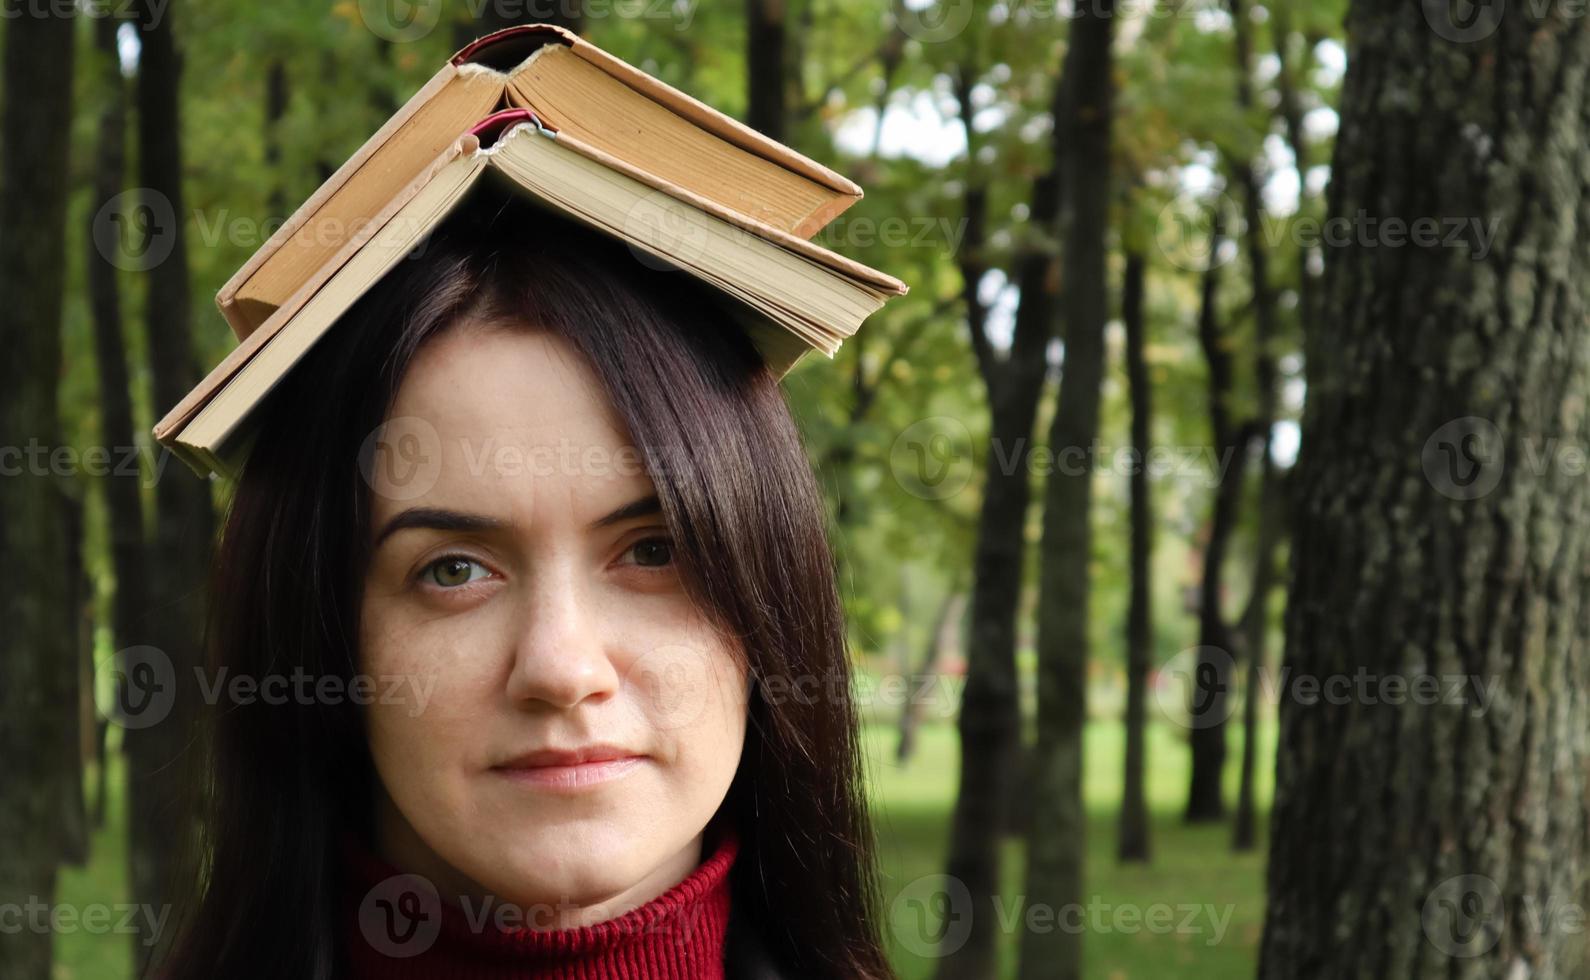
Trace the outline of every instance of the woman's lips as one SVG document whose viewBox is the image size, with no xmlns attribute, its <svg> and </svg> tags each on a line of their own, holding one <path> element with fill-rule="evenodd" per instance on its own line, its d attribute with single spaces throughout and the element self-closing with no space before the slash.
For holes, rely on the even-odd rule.
<svg viewBox="0 0 1590 980">
<path fill-rule="evenodd" d="M 572 790 L 597 786 L 617 779 L 632 772 L 646 760 L 645 756 L 614 750 L 535 753 L 495 767 L 492 771 L 514 781 L 545 789 Z"/>
</svg>

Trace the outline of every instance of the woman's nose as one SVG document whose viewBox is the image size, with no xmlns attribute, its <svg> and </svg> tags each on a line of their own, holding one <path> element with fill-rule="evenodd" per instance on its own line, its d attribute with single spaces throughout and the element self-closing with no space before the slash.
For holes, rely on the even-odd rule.
<svg viewBox="0 0 1590 980">
<path fill-rule="evenodd" d="M 607 640 L 600 627 L 601 617 L 592 614 L 586 593 L 570 570 L 550 570 L 528 583 L 528 593 L 515 611 L 513 666 L 506 691 L 515 702 L 541 702 L 559 708 L 570 708 L 587 699 L 608 697 L 619 688 L 622 679 L 610 657 Z"/>
</svg>

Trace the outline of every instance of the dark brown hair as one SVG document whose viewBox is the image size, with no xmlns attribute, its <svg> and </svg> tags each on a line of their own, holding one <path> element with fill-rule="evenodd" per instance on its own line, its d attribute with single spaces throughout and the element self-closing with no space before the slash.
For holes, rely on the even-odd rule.
<svg viewBox="0 0 1590 980">
<path fill-rule="evenodd" d="M 467 314 L 554 332 L 587 360 L 651 474 L 691 596 L 745 651 L 754 685 L 744 754 L 720 816 L 735 823 L 743 845 L 733 873 L 733 929 L 753 929 L 778 965 L 796 977 L 893 977 L 881 948 L 871 833 L 862 784 L 857 721 L 845 684 L 822 683 L 819 697 L 768 697 L 801 678 L 848 679 L 849 661 L 823 502 L 782 392 L 749 340 L 687 275 L 640 262 L 622 246 L 521 202 L 470 201 L 339 321 L 261 407 L 255 444 L 234 491 L 214 569 L 209 634 L 212 668 L 257 675 L 294 670 L 351 679 L 356 671 L 359 603 L 369 535 L 370 504 L 358 457 L 368 435 L 380 425 L 418 348 Z M 330 978 L 338 971 L 337 840 L 341 832 L 367 833 L 373 776 L 356 705 L 267 703 L 223 705 L 210 720 L 203 783 L 204 832 L 183 928 L 158 974 L 171 978 L 254 977 Z"/>
</svg>

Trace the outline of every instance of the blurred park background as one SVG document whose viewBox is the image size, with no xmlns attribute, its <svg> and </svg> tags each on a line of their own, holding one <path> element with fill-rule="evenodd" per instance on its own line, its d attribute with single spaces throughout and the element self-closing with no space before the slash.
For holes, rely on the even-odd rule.
<svg viewBox="0 0 1590 980">
<path fill-rule="evenodd" d="M 1590 872 L 1587 766 L 1586 299 L 1590 292 L 1590 37 L 1583 3 L 1331 0 L 741 0 L 354 0 L 241 4 L 209 0 L 5 0 L 0 183 L 1 613 L 9 627 L 0 673 L 0 903 L 42 895 L 68 915 L 0 936 L 0 977 L 132 977 L 150 930 L 120 912 L 160 904 L 162 772 L 188 734 L 172 724 L 140 730 L 106 721 L 127 649 L 194 650 L 206 535 L 224 498 L 150 443 L 149 428 L 233 344 L 214 291 L 464 41 L 507 24 L 551 20 L 860 182 L 867 194 L 816 240 L 911 284 L 829 363 L 811 357 L 785 383 L 828 497 L 858 671 L 891 951 L 902 978 L 1545 977 L 1585 975 L 1583 909 Z"/>
</svg>

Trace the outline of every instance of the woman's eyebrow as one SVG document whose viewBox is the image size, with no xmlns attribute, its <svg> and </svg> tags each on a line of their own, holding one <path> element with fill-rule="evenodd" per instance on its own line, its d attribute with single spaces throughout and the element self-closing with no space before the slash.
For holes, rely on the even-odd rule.
<svg viewBox="0 0 1590 980">
<path fill-rule="evenodd" d="M 392 534 L 405 529 L 429 529 L 447 531 L 485 531 L 498 530 L 508 526 L 506 521 L 483 515 L 436 508 L 411 508 L 401 512 L 385 523 L 374 542 L 377 549 Z"/>
<path fill-rule="evenodd" d="M 660 499 L 655 493 L 629 502 L 591 523 L 588 529 L 597 530 L 631 519 L 654 515 L 661 512 Z"/>
<path fill-rule="evenodd" d="M 508 526 L 508 522 L 489 516 L 440 508 L 409 508 L 394 516 L 383 525 L 373 545 L 377 548 L 391 535 L 404 529 L 422 529 L 475 532 L 500 530 Z M 640 517 L 652 516 L 661 512 L 660 499 L 655 493 L 625 504 L 590 524 L 589 529 L 595 530 Z"/>
</svg>

